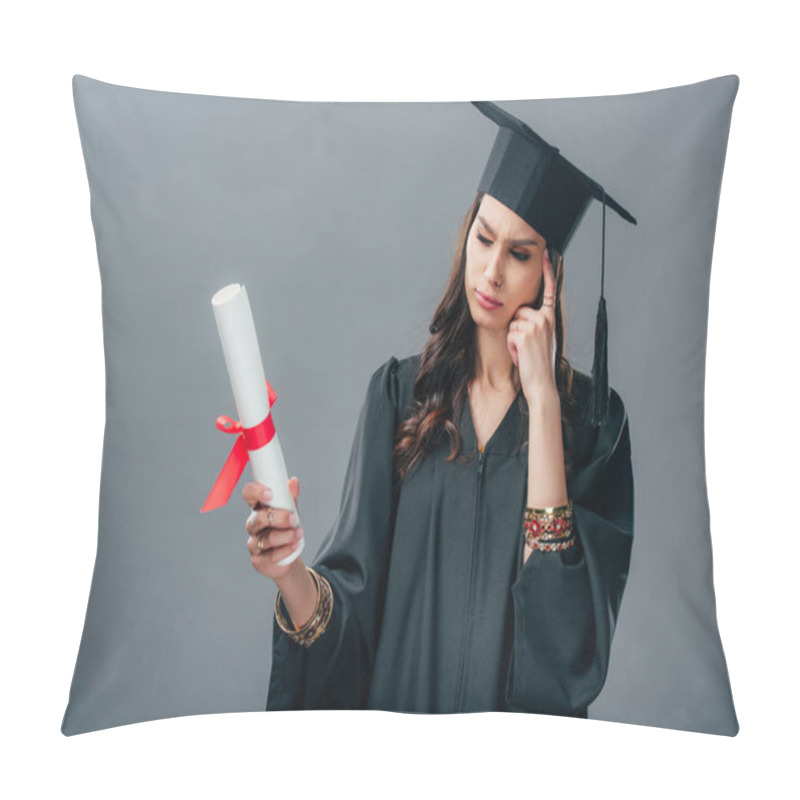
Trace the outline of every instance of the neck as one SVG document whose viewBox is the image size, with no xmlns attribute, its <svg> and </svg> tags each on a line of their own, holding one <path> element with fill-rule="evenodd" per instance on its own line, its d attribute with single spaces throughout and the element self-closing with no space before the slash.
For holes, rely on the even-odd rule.
<svg viewBox="0 0 800 800">
<path fill-rule="evenodd" d="M 519 381 L 518 373 L 506 343 L 507 337 L 504 331 L 499 332 L 489 331 L 481 327 L 476 327 L 476 353 L 473 380 L 478 383 L 483 390 L 489 392 L 503 392 L 517 389 Z"/>
</svg>

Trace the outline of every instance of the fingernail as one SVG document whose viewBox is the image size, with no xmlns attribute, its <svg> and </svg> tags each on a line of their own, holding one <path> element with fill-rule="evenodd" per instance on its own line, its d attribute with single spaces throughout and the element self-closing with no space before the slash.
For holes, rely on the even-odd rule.
<svg viewBox="0 0 800 800">
<path fill-rule="evenodd" d="M 296 526 L 298 522 L 298 518 L 295 514 L 291 514 L 289 518 L 289 523 L 292 527 Z"/>
<path fill-rule="evenodd" d="M 266 500 L 270 500 L 272 497 L 272 493 L 271 489 L 267 488 L 263 493 L 263 499 Z"/>
<path fill-rule="evenodd" d="M 302 539 L 304 535 L 304 531 L 302 528 L 298 528 L 297 531 L 297 536 L 298 540 Z"/>
</svg>

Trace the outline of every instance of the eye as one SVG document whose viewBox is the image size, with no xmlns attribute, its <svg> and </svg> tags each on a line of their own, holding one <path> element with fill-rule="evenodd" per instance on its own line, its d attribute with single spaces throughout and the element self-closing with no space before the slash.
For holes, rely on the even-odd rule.
<svg viewBox="0 0 800 800">
<path fill-rule="evenodd" d="M 523 262 L 529 260 L 530 256 L 527 254 L 519 253 L 512 251 L 512 256 L 516 259 Z"/>
<path fill-rule="evenodd" d="M 478 233 L 476 235 L 478 239 L 481 243 L 486 244 L 486 245 L 491 244 L 490 240 L 489 240 Z"/>
</svg>

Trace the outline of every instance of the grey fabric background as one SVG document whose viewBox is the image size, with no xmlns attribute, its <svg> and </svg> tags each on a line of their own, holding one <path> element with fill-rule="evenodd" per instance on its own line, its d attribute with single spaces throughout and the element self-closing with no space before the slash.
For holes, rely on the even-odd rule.
<svg viewBox="0 0 800 800">
<path fill-rule="evenodd" d="M 66 735 L 174 715 L 263 710 L 268 684 L 273 583 L 252 570 L 246 548 L 244 476 L 227 507 L 204 515 L 198 512 L 233 443 L 213 426 L 217 414 L 236 414 L 210 304 L 212 293 L 229 282 L 244 282 L 252 303 L 268 378 L 279 394 L 274 414 L 290 475 L 298 475 L 309 562 L 335 517 L 352 436 L 369 377 L 385 359 L 420 352 L 450 268 L 457 230 L 476 188 L 497 129 L 468 103 L 308 103 L 198 96 L 124 88 L 76 75 L 72 86 L 89 182 L 102 285 L 107 401 L 96 567 L 63 730 Z M 635 540 L 629 580 L 619 619 L 607 685 L 588 713 L 594 718 L 729 735 L 738 730 L 715 612 L 703 442 L 705 357 L 710 262 L 726 144 L 738 79 L 730 76 L 697 84 L 635 95 L 559 100 L 501 102 L 595 178 L 640 221 L 635 228 L 608 214 L 606 291 L 609 313 L 609 380 L 625 400 L 630 419 L 635 487 Z M 590 372 L 599 280 L 600 208 L 594 203 L 566 253 L 567 355 L 575 367 Z"/>
</svg>

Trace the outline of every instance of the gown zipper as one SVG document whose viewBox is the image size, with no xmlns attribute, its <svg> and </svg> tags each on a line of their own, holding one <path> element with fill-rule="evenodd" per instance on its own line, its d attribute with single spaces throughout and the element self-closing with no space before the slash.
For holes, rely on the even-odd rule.
<svg viewBox="0 0 800 800">
<path fill-rule="evenodd" d="M 477 540 L 478 522 L 480 517 L 481 499 L 485 453 L 479 449 L 478 455 L 476 497 L 475 514 L 472 539 L 469 578 L 468 582 L 466 620 L 464 643 L 462 649 L 461 664 L 457 689 L 456 704 L 456 712 L 461 710 L 463 686 L 468 652 L 471 639 L 471 631 L 470 622 L 472 611 L 472 588 L 475 563 L 475 553 Z"/>
</svg>

